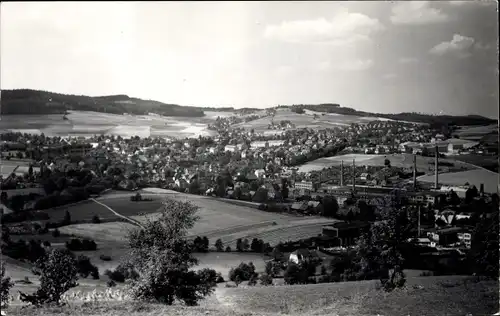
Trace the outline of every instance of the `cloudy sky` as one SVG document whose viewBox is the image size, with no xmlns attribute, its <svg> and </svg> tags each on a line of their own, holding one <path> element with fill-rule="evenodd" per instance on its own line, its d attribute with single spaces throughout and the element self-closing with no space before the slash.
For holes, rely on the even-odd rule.
<svg viewBox="0 0 500 316">
<path fill-rule="evenodd" d="M 451 1 L 447 2 L 307 2 L 226 2 L 74 3 L 1 3 L 1 89 L 23 88 L 40 89 L 63 93 L 94 95 L 122 94 L 184 105 L 211 106 L 264 107 L 282 104 L 315 103 L 338 103 L 361 110 L 384 113 L 409 111 L 457 114 L 479 114 L 491 117 L 498 117 L 498 26 L 496 2 Z"/>
</svg>

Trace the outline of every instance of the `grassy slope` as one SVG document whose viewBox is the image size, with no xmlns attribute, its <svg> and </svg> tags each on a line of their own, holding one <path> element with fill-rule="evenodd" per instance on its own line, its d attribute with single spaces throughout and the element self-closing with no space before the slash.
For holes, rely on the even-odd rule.
<svg viewBox="0 0 500 316">
<path fill-rule="evenodd" d="M 225 288 L 218 290 L 216 294 L 201 302 L 201 306 L 191 308 L 180 306 L 162 306 L 154 304 L 128 303 L 71 304 L 70 306 L 59 308 L 45 308 L 40 310 L 11 307 L 8 315 L 102 315 L 111 316 L 124 314 L 138 316 L 169 315 L 267 315 L 350 315 L 354 316 L 389 315 L 491 315 L 498 311 L 498 282 L 488 281 L 474 282 L 472 278 L 456 277 L 424 277 L 410 279 L 406 288 L 390 293 L 386 293 L 376 289 L 377 281 L 354 282 L 310 285 L 243 288 L 232 289 Z"/>
</svg>

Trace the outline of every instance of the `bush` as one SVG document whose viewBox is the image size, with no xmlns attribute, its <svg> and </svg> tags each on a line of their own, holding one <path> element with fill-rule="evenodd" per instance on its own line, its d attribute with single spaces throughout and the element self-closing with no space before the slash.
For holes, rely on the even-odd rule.
<svg viewBox="0 0 500 316">
<path fill-rule="evenodd" d="M 51 247 L 51 243 L 49 241 L 45 241 L 42 243 L 44 247 Z"/>
<path fill-rule="evenodd" d="M 22 301 L 30 303 L 36 306 L 39 306 L 45 303 L 59 303 L 62 295 L 71 288 L 77 286 L 76 282 L 78 278 L 77 262 L 73 254 L 69 251 L 65 249 L 53 249 L 38 260 L 35 265 L 36 269 L 41 276 L 40 279 L 40 286 L 34 294 L 30 294 L 20 293 Z"/>
<path fill-rule="evenodd" d="M 101 221 L 98 215 L 94 215 L 92 218 L 92 223 L 97 224 L 101 223 Z"/>
<path fill-rule="evenodd" d="M 257 273 L 253 273 L 248 282 L 248 286 L 255 286 L 257 283 L 258 278 L 258 274 Z"/>
<path fill-rule="evenodd" d="M 225 252 L 231 252 L 232 250 L 230 246 L 227 246 L 225 250 Z"/>
<path fill-rule="evenodd" d="M 139 276 L 138 272 L 130 265 L 128 264 L 121 264 L 117 266 L 117 268 L 113 271 L 107 270 L 105 271 L 105 275 L 109 277 L 112 280 L 116 282 L 121 283 L 125 282 L 125 280 L 136 280 Z"/>
<path fill-rule="evenodd" d="M 99 275 L 98 268 L 95 266 L 91 264 L 90 260 L 87 256 L 81 255 L 77 258 L 78 273 L 82 278 L 86 278 L 90 275 L 95 279 L 99 279 Z"/>
<path fill-rule="evenodd" d="M 108 280 L 106 284 L 107 284 L 108 287 L 114 287 L 116 286 L 116 282 L 112 280 Z"/>
<path fill-rule="evenodd" d="M 0 295 L 0 306 L 2 309 L 7 307 L 8 305 L 9 289 L 14 285 L 11 281 L 10 277 L 5 277 L 5 264 L 2 260 L 0 263 L 0 276 L 1 280 Z"/>
<path fill-rule="evenodd" d="M 254 276 L 255 272 L 255 267 L 252 262 L 248 264 L 242 262 L 239 266 L 230 270 L 229 275 L 230 280 L 236 282 L 237 278 L 240 281 L 248 281 Z"/>
<path fill-rule="evenodd" d="M 217 276 L 216 283 L 224 283 L 225 281 L 221 274 L 219 273 L 217 273 Z"/>
<path fill-rule="evenodd" d="M 58 237 L 60 236 L 60 232 L 57 228 L 52 231 L 52 236 L 57 238 Z"/>
<path fill-rule="evenodd" d="M 68 242 L 66 242 L 66 246 L 69 250 L 74 251 L 92 251 L 97 250 L 97 246 L 95 242 L 92 240 L 88 239 L 84 239 L 82 240 L 77 238 L 73 238 Z"/>
<path fill-rule="evenodd" d="M 260 277 L 260 284 L 266 286 L 272 285 L 273 283 L 273 277 L 266 273 L 262 273 Z"/>
<path fill-rule="evenodd" d="M 110 261 L 113 259 L 109 256 L 101 254 L 99 258 L 103 261 Z"/>
</svg>

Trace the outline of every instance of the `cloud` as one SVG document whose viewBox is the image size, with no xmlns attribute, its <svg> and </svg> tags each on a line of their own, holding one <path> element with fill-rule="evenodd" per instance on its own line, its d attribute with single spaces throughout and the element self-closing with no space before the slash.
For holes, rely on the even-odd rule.
<svg viewBox="0 0 500 316">
<path fill-rule="evenodd" d="M 398 59 L 398 63 L 403 64 L 409 64 L 418 63 L 418 59 L 413 57 L 402 57 Z"/>
<path fill-rule="evenodd" d="M 358 59 L 359 60 L 346 61 L 334 67 L 335 68 L 339 70 L 348 71 L 361 71 L 366 70 L 372 67 L 374 63 L 373 60 L 369 59 L 364 60 Z"/>
<path fill-rule="evenodd" d="M 494 2 L 496 1 L 488 0 L 462 0 L 460 1 L 449 1 L 447 2 L 451 5 L 457 6 L 470 5 L 475 5 L 488 6 L 496 3 Z"/>
<path fill-rule="evenodd" d="M 397 75 L 394 73 L 386 73 L 388 74 L 384 74 L 382 77 L 383 79 L 388 80 L 392 79 L 397 78 Z"/>
<path fill-rule="evenodd" d="M 301 20 L 285 21 L 278 25 L 268 25 L 264 32 L 264 37 L 290 43 L 318 43 L 343 44 L 347 44 L 363 40 L 369 40 L 369 35 L 384 28 L 379 20 L 360 13 L 351 13 L 346 10 L 342 10 L 330 19 L 320 18 L 313 20 Z"/>
<path fill-rule="evenodd" d="M 446 54 L 454 54 L 463 58 L 471 56 L 470 51 L 475 42 L 474 38 L 460 35 L 455 33 L 451 41 L 446 41 L 439 44 L 433 47 L 430 51 L 430 53 L 435 55 L 442 56 Z"/>
<path fill-rule="evenodd" d="M 488 50 L 492 48 L 493 47 L 489 44 L 485 44 L 481 42 L 477 42 L 474 44 L 474 48 L 477 50 Z"/>
<path fill-rule="evenodd" d="M 440 10 L 429 6 L 429 1 L 409 1 L 407 2 L 400 2 L 396 4 L 392 7 L 392 14 L 390 19 L 393 24 L 414 25 L 424 25 L 445 22 L 449 20 L 448 16 Z"/>
</svg>

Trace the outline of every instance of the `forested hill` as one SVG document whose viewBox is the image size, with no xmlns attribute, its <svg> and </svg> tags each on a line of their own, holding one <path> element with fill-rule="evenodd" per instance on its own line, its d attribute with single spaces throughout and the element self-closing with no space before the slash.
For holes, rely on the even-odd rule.
<svg viewBox="0 0 500 316">
<path fill-rule="evenodd" d="M 146 114 L 150 112 L 168 116 L 200 117 L 205 115 L 202 109 L 172 104 L 167 104 L 156 101 L 133 98 L 126 95 L 117 95 L 94 97 L 62 94 L 44 91 L 24 89 L 17 90 L 1 90 L 1 114 L 62 114 L 69 110 L 92 111 L 119 114 L 127 113 L 134 114 Z"/>
<path fill-rule="evenodd" d="M 342 114 L 343 115 L 363 116 L 368 117 L 380 117 L 394 120 L 415 122 L 420 123 L 435 124 L 440 125 L 444 124 L 449 125 L 458 125 L 462 126 L 467 125 L 489 125 L 498 123 L 497 120 L 492 119 L 477 115 L 460 116 L 421 114 L 423 113 L 408 112 L 393 114 L 373 113 L 355 110 L 355 109 L 347 107 L 343 107 L 338 104 L 300 104 L 298 105 L 283 105 L 279 107 L 291 108 L 294 112 L 301 112 L 305 109 L 318 112 Z"/>
</svg>

